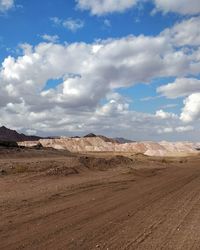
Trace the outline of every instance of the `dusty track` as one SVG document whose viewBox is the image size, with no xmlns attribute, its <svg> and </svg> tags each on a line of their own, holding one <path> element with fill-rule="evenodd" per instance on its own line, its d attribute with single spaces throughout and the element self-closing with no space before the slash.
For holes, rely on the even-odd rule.
<svg viewBox="0 0 200 250">
<path fill-rule="evenodd" d="M 79 176 L 57 177 L 41 177 L 37 175 L 17 175 L 0 178 L 0 207 L 1 211 L 0 226 L 0 249 L 10 250 L 15 249 L 138 249 L 200 249 L 200 159 L 196 158 L 184 164 L 176 164 L 170 168 L 130 171 L 124 171 L 120 168 L 102 172 L 98 171 L 85 173 Z"/>
</svg>

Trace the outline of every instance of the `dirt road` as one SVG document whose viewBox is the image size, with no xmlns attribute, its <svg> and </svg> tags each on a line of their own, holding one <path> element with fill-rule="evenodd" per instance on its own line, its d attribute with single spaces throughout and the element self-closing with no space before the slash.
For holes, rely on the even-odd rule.
<svg viewBox="0 0 200 250">
<path fill-rule="evenodd" d="M 44 177 L 24 175 L 20 176 L 16 175 L 0 178 L 0 207 L 1 211 L 0 226 L 0 250 L 25 249 L 88 249 L 174 249 L 200 249 L 200 158 L 168 168 L 130 171 L 124 171 L 120 168 L 104 171 L 96 171 L 79 176 L 57 177 Z"/>
</svg>

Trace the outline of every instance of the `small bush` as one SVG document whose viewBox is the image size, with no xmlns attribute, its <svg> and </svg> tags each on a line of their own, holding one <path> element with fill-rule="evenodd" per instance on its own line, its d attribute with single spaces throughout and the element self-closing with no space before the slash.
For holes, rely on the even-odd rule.
<svg viewBox="0 0 200 250">
<path fill-rule="evenodd" d="M 15 173 L 24 173 L 28 171 L 28 167 L 26 166 L 19 165 L 15 167 L 14 170 Z"/>
<path fill-rule="evenodd" d="M 163 158 L 161 161 L 161 162 L 166 164 L 167 163 L 169 162 L 167 160 Z"/>
</svg>

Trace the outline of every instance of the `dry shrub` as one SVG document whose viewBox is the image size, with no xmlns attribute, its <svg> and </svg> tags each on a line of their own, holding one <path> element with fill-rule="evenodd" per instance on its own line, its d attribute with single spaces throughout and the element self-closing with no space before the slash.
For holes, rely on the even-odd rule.
<svg viewBox="0 0 200 250">
<path fill-rule="evenodd" d="M 24 173 L 28 172 L 28 167 L 26 166 L 20 165 L 18 165 L 14 167 L 14 173 Z"/>
</svg>

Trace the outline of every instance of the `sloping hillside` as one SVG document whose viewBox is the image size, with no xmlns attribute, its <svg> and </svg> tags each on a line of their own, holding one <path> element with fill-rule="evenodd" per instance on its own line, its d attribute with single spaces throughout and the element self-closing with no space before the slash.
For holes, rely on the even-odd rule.
<svg viewBox="0 0 200 250">
<path fill-rule="evenodd" d="M 197 147 L 198 145 L 197 143 L 187 142 L 154 142 L 150 141 L 140 142 L 125 143 L 121 144 L 114 141 L 105 140 L 105 138 L 101 136 L 94 136 L 96 137 L 73 138 L 48 139 L 43 139 L 39 140 L 39 141 L 43 147 L 49 147 L 57 149 L 63 149 L 67 150 L 71 152 L 118 152 L 131 153 L 135 154 L 140 153 L 151 156 L 171 156 L 198 153 Z M 39 142 L 35 142 L 23 142 L 19 145 L 28 147 L 36 145 Z"/>
<path fill-rule="evenodd" d="M 17 142 L 24 141 L 36 141 L 40 139 L 41 139 L 41 137 L 33 136 L 26 136 L 28 135 L 21 134 L 14 130 L 9 129 L 4 126 L 3 126 L 1 127 L 0 128 L 0 141 L 13 141 Z"/>
</svg>

